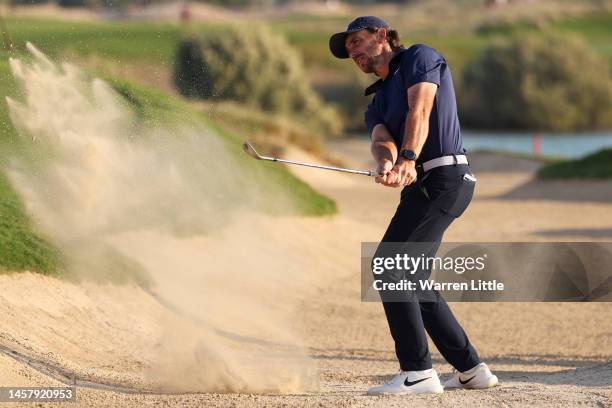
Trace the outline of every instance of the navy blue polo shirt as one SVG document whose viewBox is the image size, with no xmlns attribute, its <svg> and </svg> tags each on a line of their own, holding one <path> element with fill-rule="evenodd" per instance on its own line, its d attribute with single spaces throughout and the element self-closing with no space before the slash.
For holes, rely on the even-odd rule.
<svg viewBox="0 0 612 408">
<path fill-rule="evenodd" d="M 398 50 L 389 63 L 389 74 L 384 80 L 380 79 L 365 90 L 367 95 L 376 92 L 365 113 L 365 122 L 371 135 L 372 131 L 377 124 L 384 124 L 392 136 L 399 150 L 402 146 L 406 116 L 409 109 L 407 98 L 407 89 L 418 82 L 430 82 L 438 85 L 437 92 L 430 116 L 429 125 L 429 133 L 416 163 L 420 163 L 437 157 L 454 154 L 464 154 L 454 88 L 451 73 L 447 63 L 443 56 L 435 50 L 422 44 L 416 44 L 409 48 Z"/>
</svg>

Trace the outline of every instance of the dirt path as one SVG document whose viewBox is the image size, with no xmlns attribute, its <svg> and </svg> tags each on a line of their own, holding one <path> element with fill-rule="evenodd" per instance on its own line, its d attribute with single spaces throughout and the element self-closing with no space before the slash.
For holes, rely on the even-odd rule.
<svg viewBox="0 0 612 408">
<path fill-rule="evenodd" d="M 166 394 L 133 394 L 96 389 L 100 384 L 121 387 L 123 391 L 145 389 L 155 391 L 156 384 L 149 367 L 155 364 L 166 319 L 181 319 L 185 325 L 198 326 L 199 322 L 188 322 L 147 292 L 129 285 L 120 287 L 90 283 L 76 284 L 33 274 L 0 275 L 0 314 L 6 317 L 0 322 L 0 345 L 33 360 L 34 365 L 0 352 L 0 384 L 8 386 L 58 385 L 69 376 L 93 383 L 77 389 L 79 406 L 91 406 L 159 404 L 175 406 L 358 406 L 526 406 L 610 406 L 612 402 L 612 329 L 610 325 L 611 305 L 607 303 L 572 304 L 494 303 L 452 304 L 453 308 L 479 352 L 501 379 L 501 386 L 488 391 L 456 391 L 437 396 L 424 396 L 405 398 L 367 397 L 364 390 L 388 378 L 397 368 L 381 304 L 359 302 L 359 242 L 379 240 L 397 203 L 399 191 L 385 189 L 361 177 L 296 168 L 294 172 L 312 185 L 337 200 L 341 215 L 315 219 L 280 217 L 239 217 L 224 233 L 238 235 L 246 223 L 257 223 L 262 238 L 284 255 L 269 268 L 282 268 L 300 280 L 286 293 L 273 293 L 277 304 L 292 316 L 288 324 L 318 372 L 319 391 L 274 395 L 192 393 Z M 473 168 L 479 179 L 476 198 L 465 215 L 446 232 L 445 240 L 506 241 L 610 240 L 612 236 L 612 182 L 546 183 L 533 181 L 534 162 L 487 155 L 472 155 Z M 263 341 L 263 334 L 233 331 L 213 319 L 211 323 L 230 345 L 248 354 L 278 352 L 288 344 L 278 340 Z M 351 166 L 369 168 L 367 148 L 361 141 L 332 146 L 333 151 Z M 451 367 L 434 351 L 434 367 L 446 378 Z M 52 377 L 35 362 L 52 365 L 64 375 Z M 288 151 L 293 159 L 311 159 L 300 151 Z M 266 250 L 264 245 L 253 241 L 254 250 Z M 176 380 L 187 380 L 181 372 Z"/>
</svg>

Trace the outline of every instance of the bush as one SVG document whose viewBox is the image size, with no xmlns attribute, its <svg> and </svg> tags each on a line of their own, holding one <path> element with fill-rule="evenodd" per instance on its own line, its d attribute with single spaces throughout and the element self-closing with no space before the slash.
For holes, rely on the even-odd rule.
<svg viewBox="0 0 612 408">
<path fill-rule="evenodd" d="M 175 64 L 175 84 L 184 96 L 216 100 L 232 100 L 258 109 L 283 115 L 301 116 L 310 129 L 334 135 L 342 131 L 341 121 L 334 109 L 325 105 L 311 87 L 303 68 L 303 63 L 298 53 L 290 47 L 283 37 L 277 36 L 262 27 L 239 28 L 231 27 L 226 30 L 215 32 L 182 40 L 178 47 Z"/>
<path fill-rule="evenodd" d="M 539 177 L 545 179 L 566 179 L 571 178 L 594 179 L 601 179 L 612 178 L 612 148 L 607 148 L 577 160 L 566 160 L 550 164 L 541 168 L 538 172 Z"/>
<path fill-rule="evenodd" d="M 84 7 L 88 6 L 88 0 L 57 0 L 57 4 L 61 7 L 71 8 L 80 7 Z"/>
<path fill-rule="evenodd" d="M 544 130 L 580 130 L 602 128 L 612 125 L 612 82 L 609 62 L 595 54 L 582 42 L 575 38 L 540 34 L 523 36 L 490 46 L 478 59 L 466 68 L 463 79 L 462 111 L 464 123 L 469 126 L 489 128 Z"/>
<path fill-rule="evenodd" d="M 10 0 L 10 4 L 13 5 L 30 5 L 43 4 L 48 2 L 50 0 Z"/>
<path fill-rule="evenodd" d="M 546 24 L 545 20 L 527 19 L 500 19 L 495 20 L 487 20 L 480 24 L 475 29 L 475 33 L 480 36 L 505 35 L 514 35 L 522 31 L 535 30 L 543 29 Z"/>
</svg>

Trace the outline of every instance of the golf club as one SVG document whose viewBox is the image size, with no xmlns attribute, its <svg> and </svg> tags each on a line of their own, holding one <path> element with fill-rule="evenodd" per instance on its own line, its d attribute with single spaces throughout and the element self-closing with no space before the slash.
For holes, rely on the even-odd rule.
<svg viewBox="0 0 612 408">
<path fill-rule="evenodd" d="M 376 177 L 378 174 L 374 171 L 368 171 L 348 169 L 330 166 L 321 165 L 294 161 L 281 159 L 273 157 L 261 156 L 255 149 L 250 142 L 244 141 L 242 145 L 243 149 L 248 155 L 257 160 L 264 160 L 284 163 L 297 165 L 321 169 L 330 170 L 348 173 L 364 175 L 372 177 Z"/>
</svg>

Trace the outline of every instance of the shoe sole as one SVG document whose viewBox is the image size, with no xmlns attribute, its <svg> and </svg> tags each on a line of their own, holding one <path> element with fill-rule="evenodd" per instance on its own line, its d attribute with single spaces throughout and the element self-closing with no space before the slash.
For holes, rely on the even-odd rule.
<svg viewBox="0 0 612 408">
<path fill-rule="evenodd" d="M 368 391 L 367 395 L 373 396 L 390 395 L 409 395 L 430 394 L 442 394 L 444 391 L 444 387 L 440 386 L 441 387 L 434 390 L 421 392 L 409 392 L 411 391 L 403 392 L 387 392 L 369 393 Z"/>
</svg>

